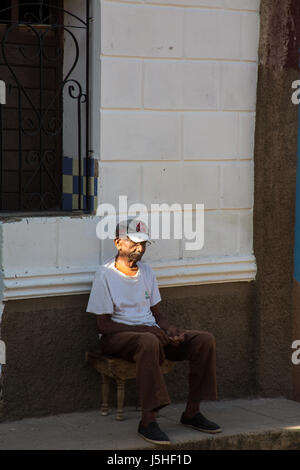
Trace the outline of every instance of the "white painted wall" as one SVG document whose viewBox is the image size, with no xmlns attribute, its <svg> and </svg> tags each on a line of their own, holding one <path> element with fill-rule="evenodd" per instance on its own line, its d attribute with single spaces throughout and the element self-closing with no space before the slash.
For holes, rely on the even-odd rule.
<svg viewBox="0 0 300 470">
<path fill-rule="evenodd" d="M 128 195 L 128 203 L 203 203 L 205 207 L 205 245 L 201 251 L 185 251 L 183 241 L 157 241 L 149 250 L 146 258 L 152 263 L 161 286 L 253 280 L 256 268 L 252 250 L 253 170 L 253 153 L 259 23 L 259 0 L 129 0 L 125 1 L 93 0 L 92 63 L 92 147 L 100 158 L 100 202 L 118 203 L 118 195 Z M 0 236 L 2 251 L 2 300 L 88 292 L 96 266 L 114 252 L 111 240 L 101 244 L 95 235 L 97 217 L 35 217 L 0 223 Z M 99 122 L 101 86 L 101 128 Z M 101 24 L 101 51 L 100 46 L 100 20 Z"/>
<path fill-rule="evenodd" d="M 117 203 L 119 195 L 127 195 L 129 203 L 140 202 L 148 206 L 152 203 L 203 203 L 205 207 L 205 241 L 203 249 L 195 252 L 184 250 L 184 241 L 159 241 L 149 248 L 146 258 L 154 263 L 179 260 L 193 260 L 200 263 L 207 258 L 209 263 L 228 257 L 252 260 L 253 176 L 253 160 L 259 28 L 259 0 L 150 0 L 136 1 L 101 0 L 101 167 L 100 194 L 101 202 Z M 102 260 L 113 253 L 112 243 L 103 242 Z"/>
<path fill-rule="evenodd" d="M 1 227 L 2 236 L 3 300 L 81 293 L 88 292 L 96 269 L 99 264 L 99 240 L 95 237 L 97 221 L 95 217 L 47 217 L 43 218 L 34 217 L 21 219 L 17 222 L 3 223 Z"/>
</svg>

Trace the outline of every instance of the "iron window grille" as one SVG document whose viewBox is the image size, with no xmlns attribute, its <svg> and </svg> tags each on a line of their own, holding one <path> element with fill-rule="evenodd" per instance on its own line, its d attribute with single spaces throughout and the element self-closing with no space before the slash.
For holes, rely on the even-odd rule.
<svg viewBox="0 0 300 470">
<path fill-rule="evenodd" d="M 0 80 L 5 81 L 6 95 L 6 103 L 0 104 L 0 212 L 50 212 L 63 210 L 63 186 L 64 160 L 68 158 L 77 163 L 77 205 L 71 209 L 90 212 L 89 193 L 89 178 L 91 171 L 89 141 L 89 0 L 85 0 L 86 15 L 84 19 L 64 9 L 63 0 L 15 1 L 1 1 L 0 20 Z"/>
</svg>

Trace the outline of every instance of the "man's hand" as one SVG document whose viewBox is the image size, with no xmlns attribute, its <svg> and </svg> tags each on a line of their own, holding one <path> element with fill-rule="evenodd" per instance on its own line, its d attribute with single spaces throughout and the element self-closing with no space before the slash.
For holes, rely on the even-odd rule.
<svg viewBox="0 0 300 470">
<path fill-rule="evenodd" d="M 166 333 L 170 340 L 170 341 L 173 345 L 177 345 L 183 342 L 184 340 L 184 334 L 183 330 L 181 330 L 174 326 L 170 326 Z"/>
<path fill-rule="evenodd" d="M 169 336 L 160 328 L 156 326 L 147 327 L 142 327 L 145 328 L 145 331 L 148 331 L 156 336 L 158 336 L 157 337 L 163 346 L 167 346 L 165 345 L 169 344 L 170 340 Z"/>
</svg>

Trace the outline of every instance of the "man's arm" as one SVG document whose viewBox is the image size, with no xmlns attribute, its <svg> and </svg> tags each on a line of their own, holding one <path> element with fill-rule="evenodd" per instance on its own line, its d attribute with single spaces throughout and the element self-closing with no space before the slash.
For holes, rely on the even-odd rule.
<svg viewBox="0 0 300 470">
<path fill-rule="evenodd" d="M 99 332 L 104 335 L 116 333 L 121 332 L 149 332 L 157 336 L 163 345 L 164 346 L 169 343 L 169 339 L 165 332 L 159 328 L 153 326 L 153 327 L 142 325 L 128 325 L 123 323 L 115 322 L 111 319 L 111 314 L 103 314 L 101 315 L 97 315 L 97 324 Z"/>
<path fill-rule="evenodd" d="M 161 329 L 165 331 L 166 335 L 169 337 L 170 341 L 174 344 L 182 343 L 184 339 L 184 331 L 179 328 L 176 327 L 169 324 L 166 314 L 162 312 L 158 305 L 159 304 L 157 304 L 152 307 L 150 307 L 153 315 L 156 321 L 156 322 Z"/>
<path fill-rule="evenodd" d="M 162 312 L 157 303 L 156 305 L 151 307 L 151 311 L 156 321 L 159 326 L 166 334 L 169 338 L 173 344 L 177 344 L 183 341 L 184 339 L 184 331 L 174 326 L 171 326 L 168 321 L 167 318 L 166 314 Z"/>
<path fill-rule="evenodd" d="M 159 304 L 153 305 L 155 306 L 150 307 L 152 313 L 155 318 L 156 321 L 160 328 L 164 330 L 166 332 L 169 330 L 170 326 L 165 313 L 161 311 L 160 307 L 159 309 Z"/>
</svg>

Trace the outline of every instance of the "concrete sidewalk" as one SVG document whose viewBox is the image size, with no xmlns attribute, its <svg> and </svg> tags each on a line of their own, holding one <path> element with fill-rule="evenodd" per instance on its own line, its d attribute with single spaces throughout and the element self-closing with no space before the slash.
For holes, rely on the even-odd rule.
<svg viewBox="0 0 300 470">
<path fill-rule="evenodd" d="M 300 449 L 300 403 L 280 398 L 278 399 L 263 399 L 249 400 L 241 399 L 212 402 L 202 402 L 202 412 L 209 418 L 222 426 L 224 432 L 214 435 L 205 434 L 178 424 L 179 419 L 184 408 L 184 404 L 177 404 L 171 405 L 161 410 L 159 420 L 160 427 L 169 435 L 172 442 L 168 447 L 161 446 L 155 447 L 138 436 L 136 431 L 141 414 L 131 407 L 125 408 L 125 419 L 121 423 L 115 420 L 115 410 L 108 416 L 103 417 L 98 410 L 39 418 L 27 419 L 16 422 L 0 423 L 0 450 L 44 450 L 48 449 L 67 450 L 97 450 L 172 449 L 197 449 L 201 450 L 210 449 Z"/>
</svg>

